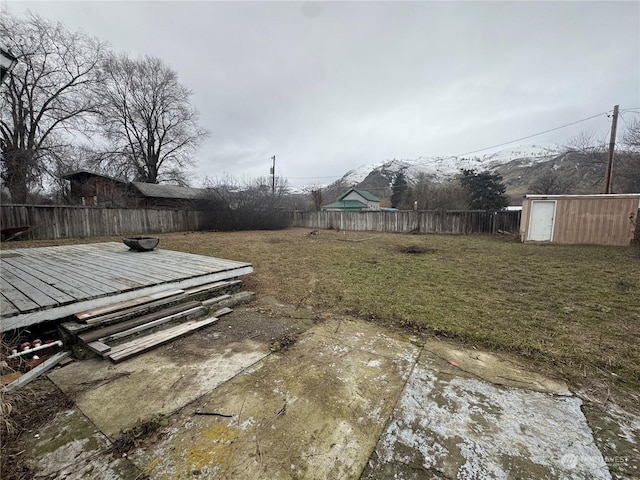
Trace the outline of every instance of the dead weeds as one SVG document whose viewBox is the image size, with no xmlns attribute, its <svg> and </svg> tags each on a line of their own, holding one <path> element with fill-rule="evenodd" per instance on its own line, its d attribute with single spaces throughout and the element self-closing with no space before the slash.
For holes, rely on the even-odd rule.
<svg viewBox="0 0 640 480">
<path fill-rule="evenodd" d="M 121 434 L 112 444 L 110 448 L 110 452 L 118 456 L 122 456 L 143 445 L 154 442 L 163 435 L 165 428 L 169 426 L 169 419 L 162 415 L 157 415 L 149 420 L 139 423 L 131 428 L 121 432 Z"/>
<path fill-rule="evenodd" d="M 29 480 L 34 478 L 34 474 L 22 461 L 22 452 L 18 450 L 18 445 L 16 441 L 21 435 L 30 431 L 36 431 L 48 423 L 56 414 L 74 407 L 73 402 L 65 395 L 50 381 L 45 377 L 32 383 L 15 394 L 8 396 L 4 396 L 2 400 L 12 405 L 9 414 L 0 425 L 1 450 L 0 461 L 0 471 L 4 480 Z"/>
</svg>

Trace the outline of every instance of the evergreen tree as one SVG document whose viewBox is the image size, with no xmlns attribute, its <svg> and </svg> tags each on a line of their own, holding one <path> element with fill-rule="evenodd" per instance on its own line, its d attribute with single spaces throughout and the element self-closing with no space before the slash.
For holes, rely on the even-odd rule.
<svg viewBox="0 0 640 480">
<path fill-rule="evenodd" d="M 459 179 L 462 186 L 468 191 L 469 197 L 469 208 L 473 210 L 499 210 L 508 205 L 508 201 L 505 195 L 506 187 L 502 181 L 502 177 L 498 174 L 485 171 L 477 173 L 473 170 L 462 169 L 460 178 Z"/>
<path fill-rule="evenodd" d="M 411 193 L 409 186 L 407 182 L 406 177 L 402 171 L 401 171 L 396 174 L 392 187 L 391 204 L 392 208 L 399 208 L 406 207 L 405 203 L 410 199 Z"/>
</svg>

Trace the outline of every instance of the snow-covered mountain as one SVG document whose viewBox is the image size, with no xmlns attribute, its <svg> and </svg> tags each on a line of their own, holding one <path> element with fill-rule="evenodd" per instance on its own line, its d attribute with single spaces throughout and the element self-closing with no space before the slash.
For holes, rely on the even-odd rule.
<svg viewBox="0 0 640 480">
<path fill-rule="evenodd" d="M 389 179 L 390 183 L 398 172 L 403 172 L 409 182 L 414 182 L 422 174 L 435 181 L 442 181 L 447 180 L 459 173 L 461 169 L 488 170 L 494 170 L 503 165 L 518 161 L 521 167 L 526 167 L 553 159 L 563 154 L 567 149 L 557 145 L 521 145 L 481 156 L 465 157 L 421 157 L 411 160 L 397 159 L 361 166 L 346 173 L 342 178 L 335 182 L 341 188 L 358 185 L 364 182 L 369 176 L 378 174 Z"/>
<path fill-rule="evenodd" d="M 482 171 L 487 170 L 500 174 L 506 187 L 506 193 L 515 197 L 537 190 L 561 186 L 559 193 L 589 194 L 601 192 L 608 152 L 602 150 L 584 151 L 553 144 L 518 145 L 482 155 L 469 155 L 461 157 L 420 157 L 416 159 L 397 159 L 363 165 L 344 174 L 342 178 L 325 187 L 325 199 L 334 200 L 351 187 L 367 190 L 383 199 L 390 199 L 391 185 L 401 171 L 410 185 L 422 178 L 430 182 L 444 182 L 452 179 L 463 169 Z M 637 192 L 640 186 L 639 164 L 640 156 L 631 152 L 618 152 L 615 161 L 614 190 L 620 193 Z"/>
</svg>

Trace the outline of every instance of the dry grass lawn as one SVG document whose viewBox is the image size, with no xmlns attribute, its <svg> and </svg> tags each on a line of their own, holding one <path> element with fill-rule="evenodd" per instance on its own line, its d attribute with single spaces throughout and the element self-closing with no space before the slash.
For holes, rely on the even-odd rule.
<svg viewBox="0 0 640 480">
<path fill-rule="evenodd" d="M 608 398 L 629 406 L 640 387 L 640 260 L 631 248 L 586 246 L 524 245 L 509 239 L 486 236 L 454 236 L 381 234 L 370 232 L 320 231 L 318 235 L 309 235 L 310 229 L 295 228 L 282 231 L 220 232 L 199 232 L 162 235 L 159 247 L 250 262 L 256 271 L 245 279 L 247 287 L 260 295 L 269 295 L 292 305 L 309 306 L 321 311 L 353 315 L 373 321 L 444 337 L 475 346 L 516 354 L 547 373 L 564 378 L 575 388 L 582 388 L 604 400 Z M 72 243 L 66 242 L 14 242 L 11 247 Z M 90 241 L 115 240 L 111 238 L 98 238 Z"/>
</svg>

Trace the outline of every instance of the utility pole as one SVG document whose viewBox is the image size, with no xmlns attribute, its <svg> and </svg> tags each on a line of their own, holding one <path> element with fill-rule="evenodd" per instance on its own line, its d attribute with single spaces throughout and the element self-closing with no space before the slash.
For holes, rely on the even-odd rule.
<svg viewBox="0 0 640 480">
<path fill-rule="evenodd" d="M 619 105 L 614 106 L 613 114 L 609 147 L 607 167 L 606 166 L 605 187 L 604 194 L 611 194 L 612 170 L 613 160 L 614 154 L 616 134 Z"/>
<path fill-rule="evenodd" d="M 271 156 L 273 162 L 272 165 L 271 169 L 272 181 L 272 195 L 275 195 L 275 158 L 276 160 L 275 154 L 272 158 Z"/>
</svg>

